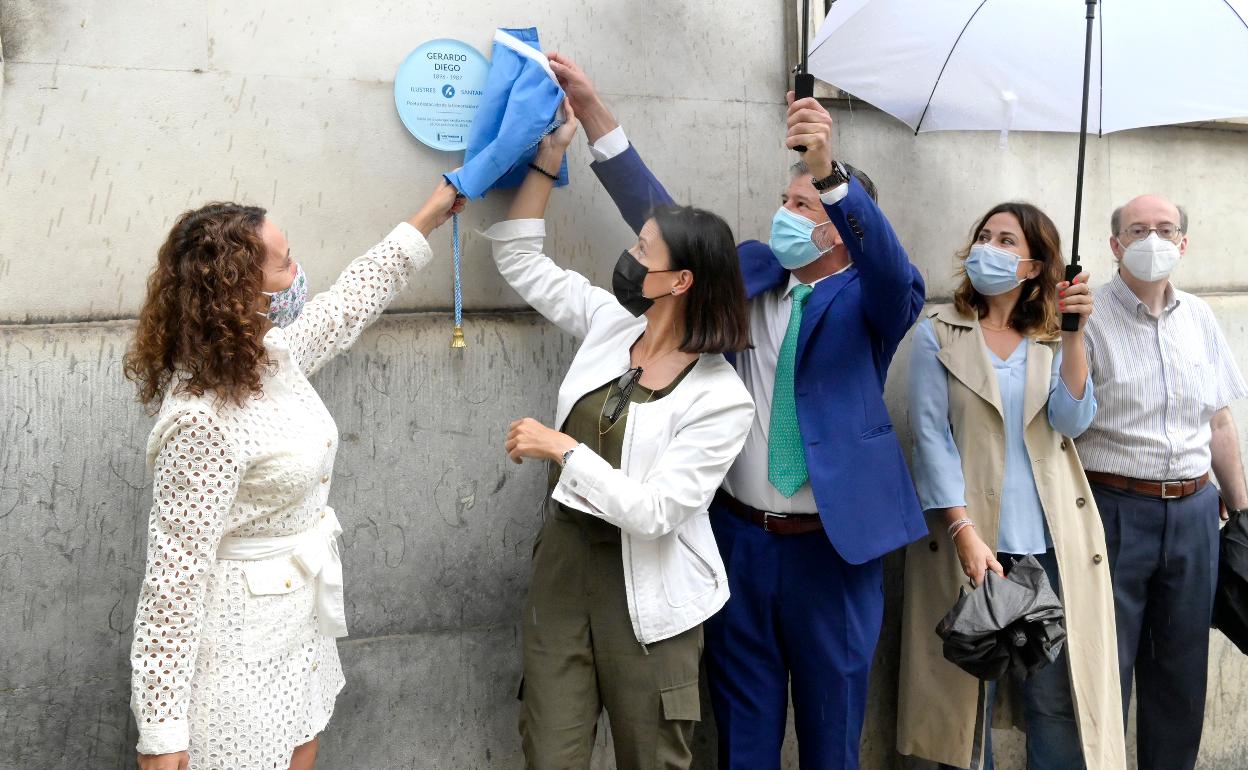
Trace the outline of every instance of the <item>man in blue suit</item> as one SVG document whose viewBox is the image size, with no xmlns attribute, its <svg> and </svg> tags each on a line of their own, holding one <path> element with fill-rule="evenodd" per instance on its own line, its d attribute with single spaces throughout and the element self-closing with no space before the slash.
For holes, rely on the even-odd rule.
<svg viewBox="0 0 1248 770">
<path fill-rule="evenodd" d="M 723 610 L 706 623 L 706 662 L 719 736 L 720 768 L 736 770 L 778 770 L 791 686 L 802 770 L 857 770 L 870 667 L 883 614 L 882 556 L 928 533 L 883 397 L 887 369 L 900 342 L 924 305 L 924 283 L 874 200 L 874 187 L 864 175 L 835 161 L 831 148 L 832 118 L 815 99 L 793 101 L 790 94 L 786 146 L 807 148 L 780 200 L 768 245 L 752 240 L 738 246 L 751 312 L 753 346 L 733 362 L 758 406 L 751 435 L 711 507 L 711 519 L 728 574 L 731 597 Z M 672 200 L 643 162 L 582 71 L 562 55 L 551 54 L 552 66 L 585 128 L 598 177 L 634 230 L 639 230 L 652 208 Z"/>
</svg>

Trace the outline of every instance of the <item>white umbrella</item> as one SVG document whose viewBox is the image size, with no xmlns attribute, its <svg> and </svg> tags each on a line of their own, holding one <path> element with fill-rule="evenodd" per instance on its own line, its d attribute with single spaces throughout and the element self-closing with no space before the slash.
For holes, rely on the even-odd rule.
<svg viewBox="0 0 1248 770">
<path fill-rule="evenodd" d="M 1071 266 L 1067 267 L 1067 281 L 1077 274 L 1086 135 L 1089 130 L 1099 134 L 1139 127 L 1248 116 L 1248 0 L 983 0 L 836 0 L 809 51 L 808 72 L 902 120 L 915 131 L 960 130 L 1076 131 L 1080 132 Z M 1063 316 L 1063 329 L 1078 328 L 1075 315 Z"/>
<path fill-rule="evenodd" d="M 808 55 L 810 73 L 902 120 L 915 131 L 974 130 L 1079 131 L 1085 36 L 1085 0 L 836 0 L 821 27 Z M 1100 134 L 1140 127 L 1248 116 L 1248 0 L 1111 0 L 1096 3 L 1091 55 L 1088 131 Z"/>
</svg>

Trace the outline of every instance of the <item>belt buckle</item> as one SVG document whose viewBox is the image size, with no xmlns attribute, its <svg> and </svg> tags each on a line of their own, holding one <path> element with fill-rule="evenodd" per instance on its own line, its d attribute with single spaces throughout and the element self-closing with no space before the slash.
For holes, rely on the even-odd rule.
<svg viewBox="0 0 1248 770">
<path fill-rule="evenodd" d="M 771 533 L 770 525 L 769 523 L 772 518 L 783 520 L 788 518 L 788 516 L 784 514 L 779 514 L 771 512 L 763 512 L 763 530 L 766 532 Z"/>
<path fill-rule="evenodd" d="M 1161 499 L 1165 500 L 1182 498 L 1184 481 L 1163 481 L 1161 484 Z M 1168 492 L 1168 488 L 1172 486 L 1177 487 L 1177 492 L 1173 494 Z"/>
</svg>

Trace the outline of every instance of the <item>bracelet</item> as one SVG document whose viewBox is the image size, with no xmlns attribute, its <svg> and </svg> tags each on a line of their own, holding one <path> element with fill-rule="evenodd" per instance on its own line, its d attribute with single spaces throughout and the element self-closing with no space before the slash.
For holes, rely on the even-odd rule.
<svg viewBox="0 0 1248 770">
<path fill-rule="evenodd" d="M 968 527 L 974 528 L 974 523 L 968 518 L 962 518 L 950 524 L 947 531 L 950 539 L 953 540 L 959 532 Z"/>
<path fill-rule="evenodd" d="M 559 180 L 558 175 L 550 173 L 533 162 L 529 162 L 528 167 L 531 169 L 538 172 L 549 179 L 556 182 Z"/>
</svg>

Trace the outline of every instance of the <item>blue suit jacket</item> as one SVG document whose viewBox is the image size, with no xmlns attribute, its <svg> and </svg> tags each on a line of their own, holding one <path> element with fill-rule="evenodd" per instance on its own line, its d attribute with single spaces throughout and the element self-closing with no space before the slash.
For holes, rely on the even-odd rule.
<svg viewBox="0 0 1248 770">
<path fill-rule="evenodd" d="M 929 534 L 883 396 L 887 370 L 899 343 L 924 308 L 925 286 L 883 213 L 855 179 L 843 201 L 824 207 L 848 248 L 854 265 L 818 283 L 806 305 L 800 330 L 795 375 L 796 406 L 813 490 L 827 536 L 845 561 L 859 565 Z M 626 152 L 592 167 L 630 226 L 638 232 L 653 208 L 673 201 L 631 146 Z M 749 299 L 787 284 L 789 275 L 766 244 L 750 240 L 737 247 Z"/>
</svg>

